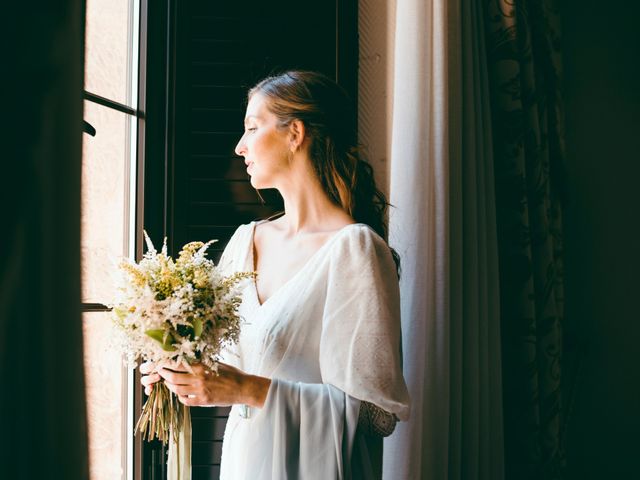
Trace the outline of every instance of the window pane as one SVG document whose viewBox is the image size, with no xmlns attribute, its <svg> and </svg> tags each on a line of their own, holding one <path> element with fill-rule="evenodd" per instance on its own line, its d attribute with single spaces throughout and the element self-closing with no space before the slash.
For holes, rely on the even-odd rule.
<svg viewBox="0 0 640 480">
<path fill-rule="evenodd" d="M 126 406 L 127 376 L 120 355 L 108 347 L 111 329 L 109 312 L 83 313 L 84 357 L 89 438 L 90 480 L 117 480 L 124 479 L 126 470 L 125 443 L 127 424 Z"/>
<path fill-rule="evenodd" d="M 84 119 L 96 128 L 96 137 L 83 134 L 82 201 L 82 239 L 81 243 L 83 302 L 90 303 L 106 303 L 112 301 L 113 293 L 111 275 L 114 259 L 127 255 L 126 228 L 129 222 L 128 205 L 130 152 L 128 136 L 131 119 L 129 115 L 86 101 L 84 115 Z"/>
<path fill-rule="evenodd" d="M 128 87 L 130 48 L 130 16 L 132 0 L 87 0 L 86 5 L 85 58 L 85 90 L 121 103 L 131 106 L 127 91 Z"/>
</svg>

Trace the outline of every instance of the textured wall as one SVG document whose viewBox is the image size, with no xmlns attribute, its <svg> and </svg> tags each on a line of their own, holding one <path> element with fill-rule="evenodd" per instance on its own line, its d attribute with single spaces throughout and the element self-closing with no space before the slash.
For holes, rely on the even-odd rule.
<svg viewBox="0 0 640 480">
<path fill-rule="evenodd" d="M 378 186 L 383 192 L 388 193 L 388 171 L 390 152 L 393 81 L 393 64 L 395 1 L 377 0 L 359 0 L 359 46 L 360 50 L 359 69 L 359 110 L 358 114 L 359 128 L 359 142 L 366 147 L 365 154 L 375 170 Z"/>
</svg>

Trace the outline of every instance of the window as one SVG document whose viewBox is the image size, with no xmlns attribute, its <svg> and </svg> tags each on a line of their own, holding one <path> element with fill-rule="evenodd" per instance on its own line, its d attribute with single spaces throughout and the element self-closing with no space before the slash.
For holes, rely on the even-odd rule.
<svg viewBox="0 0 640 480">
<path fill-rule="evenodd" d="M 84 109 L 85 131 L 83 142 L 82 187 L 82 281 L 83 323 L 91 480 L 133 479 L 132 408 L 133 375 L 122 363 L 120 356 L 109 348 L 110 319 L 106 305 L 112 298 L 112 260 L 122 256 L 133 257 L 135 253 L 136 187 L 138 126 L 142 119 L 137 107 L 140 0 L 88 0 L 86 6 L 85 52 L 85 98 Z"/>
</svg>

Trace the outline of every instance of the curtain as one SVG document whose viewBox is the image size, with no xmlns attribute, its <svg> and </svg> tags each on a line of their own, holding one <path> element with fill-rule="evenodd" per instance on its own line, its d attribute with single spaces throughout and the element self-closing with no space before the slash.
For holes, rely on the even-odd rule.
<svg viewBox="0 0 640 480">
<path fill-rule="evenodd" d="M 398 0 L 396 7 L 393 119 L 390 171 L 390 242 L 402 257 L 401 296 L 404 371 L 412 399 L 411 420 L 398 425 L 396 432 L 385 442 L 383 468 L 387 479 L 503 479 L 503 443 L 499 296 L 492 142 L 482 8 L 479 1 L 455 2 L 444 0 Z"/>
<path fill-rule="evenodd" d="M 561 214 L 561 202 L 563 195 L 563 157 L 562 107 L 560 96 L 560 33 L 557 9 L 553 1 L 494 0 L 486 3 L 487 33 L 494 148 L 500 276 L 506 471 L 508 479 L 560 479 L 564 457 L 562 445 L 562 404 L 560 392 L 562 345 L 563 292 Z"/>
<path fill-rule="evenodd" d="M 81 160 L 84 12 L 83 1 L 73 0 L 65 2 L 12 2 L 6 6 L 3 45 L 12 45 L 3 59 L 3 108 L 8 121 L 3 124 L 0 202 L 3 219 L 0 262 L 0 414 L 0 461 L 2 478 L 21 480 L 46 478 L 72 480 L 88 478 L 80 302 L 80 176 Z"/>
</svg>

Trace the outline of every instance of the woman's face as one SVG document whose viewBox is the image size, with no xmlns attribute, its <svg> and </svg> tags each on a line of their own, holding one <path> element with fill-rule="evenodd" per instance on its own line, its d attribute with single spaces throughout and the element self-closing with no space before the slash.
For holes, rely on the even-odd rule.
<svg viewBox="0 0 640 480">
<path fill-rule="evenodd" d="M 288 129 L 277 129 L 277 117 L 268 110 L 266 98 L 259 94 L 254 94 L 250 99 L 247 107 L 245 119 L 245 131 L 235 149 L 237 155 L 244 157 L 247 168 L 247 172 L 251 177 L 251 185 L 257 189 L 277 187 L 279 177 L 287 174 L 290 156 Z"/>
</svg>

